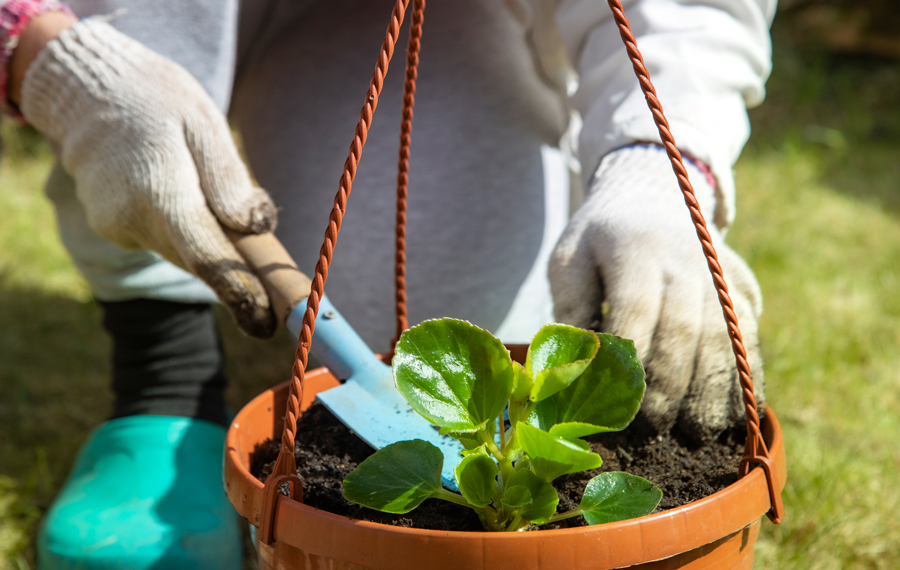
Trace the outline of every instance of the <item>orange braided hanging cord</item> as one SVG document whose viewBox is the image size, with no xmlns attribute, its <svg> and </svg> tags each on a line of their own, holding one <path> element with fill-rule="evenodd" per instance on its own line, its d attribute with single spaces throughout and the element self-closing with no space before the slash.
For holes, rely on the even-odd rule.
<svg viewBox="0 0 900 570">
<path fill-rule="evenodd" d="M 304 316 L 290 382 L 282 435 L 282 446 L 270 477 L 277 475 L 296 475 L 296 465 L 293 453 L 297 419 L 299 418 L 306 366 L 320 301 L 324 292 L 324 288 L 341 224 L 362 152 L 394 50 L 398 35 L 410 0 L 396 0 L 388 27 L 370 83 L 345 163 L 315 270 Z"/>
<path fill-rule="evenodd" d="M 416 83 L 424 15 L 425 0 L 415 0 L 410 25 L 410 33 L 407 51 L 407 59 L 401 127 L 397 183 L 395 257 L 395 292 L 396 332 L 391 344 L 390 354 L 392 355 L 401 334 L 409 327 L 407 307 L 406 280 L 406 220 L 409 164 L 413 111 L 415 100 Z"/>
<path fill-rule="evenodd" d="M 771 461 L 760 427 L 760 422 L 747 355 L 739 328 L 737 317 L 718 258 L 679 151 L 644 63 L 620 0 L 607 0 L 612 12 L 628 54 L 678 181 L 697 233 L 716 289 L 730 336 L 741 387 L 746 416 L 747 436 L 743 458 L 740 465 L 739 476 L 743 478 L 749 471 L 750 463 L 757 463 L 765 469 L 768 482 L 771 506 L 768 516 L 774 522 L 779 522 L 783 515 L 783 506 L 780 494 L 776 491 L 771 471 Z"/>
</svg>

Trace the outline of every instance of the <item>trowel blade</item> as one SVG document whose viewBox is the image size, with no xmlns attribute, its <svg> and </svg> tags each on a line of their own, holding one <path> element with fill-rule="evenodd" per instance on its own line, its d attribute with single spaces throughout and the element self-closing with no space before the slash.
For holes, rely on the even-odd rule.
<svg viewBox="0 0 900 570">
<path fill-rule="evenodd" d="M 320 393 L 316 396 L 333 414 L 365 441 L 374 448 L 379 449 L 396 442 L 414 439 L 425 440 L 439 448 L 443 454 L 442 484 L 449 489 L 458 491 L 453 471 L 461 459 L 460 453 L 464 448 L 457 440 L 439 434 L 438 429 L 413 410 L 392 387 L 393 394 L 384 394 L 376 395 L 364 389 L 355 380 L 351 379 L 342 385 Z"/>
</svg>

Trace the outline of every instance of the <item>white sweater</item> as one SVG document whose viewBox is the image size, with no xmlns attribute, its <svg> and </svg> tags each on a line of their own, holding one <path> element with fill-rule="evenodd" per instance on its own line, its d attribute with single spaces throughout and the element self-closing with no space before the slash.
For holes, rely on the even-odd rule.
<svg viewBox="0 0 900 570">
<path fill-rule="evenodd" d="M 426 11 L 419 90 L 413 131 L 410 216 L 410 279 L 412 320 L 444 315 L 466 318 L 498 332 L 507 341 L 525 341 L 553 315 L 545 274 L 547 258 L 579 196 L 580 181 L 588 180 L 605 154 L 630 142 L 659 140 L 609 9 L 603 0 L 505 0 L 447 0 L 431 0 Z M 78 16 L 110 13 L 123 6 L 128 9 L 111 24 L 190 70 L 224 110 L 229 107 L 241 127 L 254 173 L 282 207 L 279 234 L 307 273 L 320 246 L 330 204 L 391 6 L 391 0 L 245 0 L 239 8 L 237 0 L 72 0 L 70 4 Z M 761 103 L 770 66 L 769 28 L 776 0 L 638 0 L 626 3 L 626 12 L 680 148 L 709 164 L 719 183 L 714 222 L 724 229 L 734 217 L 734 186 L 731 170 L 750 132 L 745 108 Z M 326 291 L 376 350 L 384 347 L 391 333 L 392 187 L 404 59 L 400 43 L 361 165 Z M 148 251 L 124 251 L 90 232 L 70 178 L 58 167 L 48 183 L 48 194 L 56 205 L 63 240 L 99 299 L 115 301 L 141 297 L 186 301 L 212 300 L 212 293 L 199 281 Z"/>
</svg>

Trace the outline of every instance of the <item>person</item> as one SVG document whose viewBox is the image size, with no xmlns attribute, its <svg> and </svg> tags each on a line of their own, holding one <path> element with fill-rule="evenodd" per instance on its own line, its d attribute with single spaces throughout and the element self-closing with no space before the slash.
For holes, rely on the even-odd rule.
<svg viewBox="0 0 900 570">
<path fill-rule="evenodd" d="M 104 310 L 104 325 L 113 339 L 114 413 L 90 435 L 42 526 L 38 546 L 39 567 L 237 568 L 240 562 L 238 523 L 219 485 L 226 419 L 221 351 L 209 303 L 222 302 L 248 334 L 265 335 L 273 330 L 264 290 L 222 231 L 261 233 L 275 230 L 303 270 L 311 274 L 347 148 L 393 1 L 383 0 L 286 1 L 140 0 L 7 0 L 0 8 L 0 89 L 10 108 L 44 135 L 59 157 L 46 185 L 64 242 Z M 593 0 L 431 0 L 426 13 L 413 133 L 408 238 L 410 322 L 442 316 L 465 318 L 510 342 L 525 342 L 551 319 L 633 338 L 648 374 L 640 420 L 659 432 L 674 428 L 703 443 L 744 418 L 730 340 L 693 226 L 607 5 Z M 750 133 L 746 109 L 761 102 L 771 62 L 768 32 L 776 0 L 634 0 L 625 7 L 689 172 L 727 279 L 750 356 L 760 407 L 765 403 L 756 327 L 763 301 L 752 271 L 722 240 L 735 215 L 732 167 Z M 394 62 L 368 139 L 325 290 L 373 349 L 386 350 L 392 334 L 394 177 L 403 73 Z M 224 114 L 227 110 L 240 130 L 254 181 L 240 159 Z"/>
</svg>

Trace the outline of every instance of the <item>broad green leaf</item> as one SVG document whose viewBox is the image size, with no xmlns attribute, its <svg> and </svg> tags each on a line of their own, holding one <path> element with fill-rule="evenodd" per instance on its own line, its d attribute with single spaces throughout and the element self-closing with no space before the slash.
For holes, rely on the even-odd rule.
<svg viewBox="0 0 900 570">
<path fill-rule="evenodd" d="M 553 425 L 549 431 L 550 435 L 569 440 L 573 440 L 606 431 L 603 427 L 590 424 L 575 422 L 567 422 Z"/>
<path fill-rule="evenodd" d="M 398 442 L 387 446 L 367 458 L 351 473 L 343 480 L 342 493 L 347 500 L 380 511 L 399 514 L 406 513 L 414 509 L 426 499 L 433 496 L 442 490 L 440 478 L 443 461 L 443 455 L 437 447 L 423 440 L 411 440 Z"/>
<path fill-rule="evenodd" d="M 609 472 L 600 474 L 589 481 L 580 504 L 585 519 L 590 525 L 607 523 L 639 517 L 652 513 L 662 498 L 662 491 L 651 482 L 643 478 L 623 472 Z"/>
<path fill-rule="evenodd" d="M 531 501 L 523 506 L 520 514 L 522 518 L 534 524 L 539 525 L 545 523 L 555 512 L 559 501 L 559 497 L 556 490 L 550 483 L 528 470 L 515 471 L 510 477 L 507 489 L 519 486 L 525 487 L 531 495 Z"/>
<path fill-rule="evenodd" d="M 436 425 L 456 431 L 475 431 L 497 417 L 505 407 L 513 387 L 513 369 L 509 354 L 501 341 L 489 333 L 467 322 L 453 319 L 428 320 L 405 331 L 398 341 L 393 362 L 393 374 L 398 389 L 416 411 Z"/>
<path fill-rule="evenodd" d="M 512 394 L 509 399 L 516 402 L 523 402 L 527 400 L 532 389 L 534 382 L 531 376 L 522 365 L 515 361 L 513 362 L 514 376 L 514 381 Z"/>
<path fill-rule="evenodd" d="M 588 366 L 598 350 L 599 342 L 594 332 L 566 325 L 552 324 L 543 327 L 534 338 L 528 349 L 525 369 L 535 381 L 529 397 L 531 401 L 538 402 L 547 398 L 565 388 L 577 379 Z"/>
<path fill-rule="evenodd" d="M 586 441 L 577 438 L 573 439 L 562 438 L 568 443 L 577 446 L 583 450 L 590 451 L 590 444 Z"/>
<path fill-rule="evenodd" d="M 463 458 L 455 469 L 455 475 L 461 494 L 473 505 L 477 507 L 484 507 L 491 503 L 497 488 L 496 476 L 500 473 L 497 465 L 493 459 L 481 453 L 473 453 Z"/>
<path fill-rule="evenodd" d="M 553 436 L 548 433 L 521 422 L 517 427 L 517 433 L 519 442 L 532 461 L 532 468 L 537 475 L 547 480 L 551 481 L 564 474 L 578 472 L 596 468 L 602 464 L 602 459 L 598 454 L 591 452 L 583 447 L 585 442 L 575 442 Z"/>
<path fill-rule="evenodd" d="M 507 487 L 502 496 L 501 503 L 506 507 L 513 510 L 518 509 L 534 501 L 527 487 L 520 485 L 515 486 Z"/>
<path fill-rule="evenodd" d="M 622 430 L 630 424 L 639 409 L 645 389 L 644 371 L 632 341 L 607 334 L 597 333 L 601 346 L 596 356 L 585 371 L 572 385 L 537 404 L 526 422 L 549 432 L 556 424 L 575 423 L 597 426 L 596 433 Z"/>
</svg>

